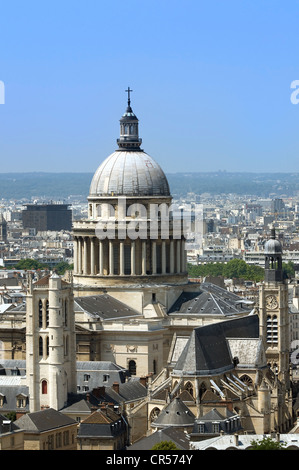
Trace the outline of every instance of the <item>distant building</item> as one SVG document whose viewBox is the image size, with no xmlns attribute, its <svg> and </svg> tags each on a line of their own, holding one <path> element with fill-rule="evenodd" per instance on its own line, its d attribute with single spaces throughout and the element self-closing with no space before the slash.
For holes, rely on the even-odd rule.
<svg viewBox="0 0 299 470">
<path fill-rule="evenodd" d="M 1 213 L 0 216 L 0 241 L 5 242 L 7 241 L 7 223 L 5 219 Z"/>
<path fill-rule="evenodd" d="M 39 205 L 33 204 L 28 204 L 22 214 L 23 229 L 34 228 L 38 231 L 56 231 L 65 230 L 72 231 L 72 212 L 67 204 L 43 204 Z"/>
</svg>

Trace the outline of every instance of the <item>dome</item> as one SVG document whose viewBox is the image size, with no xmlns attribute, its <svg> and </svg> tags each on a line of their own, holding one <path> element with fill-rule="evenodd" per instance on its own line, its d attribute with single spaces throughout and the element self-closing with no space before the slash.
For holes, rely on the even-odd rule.
<svg viewBox="0 0 299 470">
<path fill-rule="evenodd" d="M 282 253 L 282 247 L 280 242 L 275 237 L 275 231 L 273 228 L 271 231 L 271 238 L 265 243 L 264 250 L 264 254 L 268 255 L 273 254 Z"/>
<path fill-rule="evenodd" d="M 128 196 L 132 197 L 145 196 L 170 196 L 170 192 L 168 182 L 166 177 L 160 166 L 146 153 L 140 147 L 142 141 L 139 137 L 138 119 L 131 108 L 130 99 L 130 93 L 133 91 L 128 86 L 128 103 L 126 111 L 120 120 L 120 136 L 117 140 L 119 148 L 106 159 L 98 168 L 95 173 L 91 183 L 89 197 L 108 196 Z"/>
<path fill-rule="evenodd" d="M 90 196 L 171 196 L 167 179 L 162 169 L 148 154 L 143 151 L 131 151 L 119 150 L 111 154 L 97 169 L 92 180 L 90 188 Z"/>
</svg>

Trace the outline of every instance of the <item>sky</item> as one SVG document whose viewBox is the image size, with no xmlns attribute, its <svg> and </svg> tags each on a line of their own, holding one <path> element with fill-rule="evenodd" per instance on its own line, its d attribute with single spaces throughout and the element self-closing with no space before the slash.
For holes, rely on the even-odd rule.
<svg viewBox="0 0 299 470">
<path fill-rule="evenodd" d="M 128 2 L 117 0 L 50 0 L 13 0 L 9 2 L 0 2 L 0 172 L 93 172 L 117 147 L 116 140 L 119 136 L 119 120 L 126 109 L 127 87 L 132 88 L 131 105 L 139 120 L 139 133 L 143 141 L 142 148 L 159 163 L 166 173 L 222 171 L 247 172 L 299 172 L 299 23 L 299 1 L 255 0 L 132 0 Z"/>
</svg>

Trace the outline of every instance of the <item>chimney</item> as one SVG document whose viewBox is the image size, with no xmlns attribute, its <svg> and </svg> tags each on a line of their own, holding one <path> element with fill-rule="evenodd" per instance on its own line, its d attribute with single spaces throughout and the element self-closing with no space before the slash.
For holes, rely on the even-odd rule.
<svg viewBox="0 0 299 470">
<path fill-rule="evenodd" d="M 117 393 L 119 393 L 119 384 L 118 382 L 114 382 L 112 386 L 113 390 Z"/>
<path fill-rule="evenodd" d="M 141 384 L 146 387 L 147 385 L 148 378 L 146 377 L 140 377 L 140 384 Z"/>
<path fill-rule="evenodd" d="M 94 388 L 92 392 L 92 394 L 93 394 L 95 398 L 99 399 L 101 397 L 105 395 L 105 386 L 101 386 L 101 387 Z"/>
</svg>

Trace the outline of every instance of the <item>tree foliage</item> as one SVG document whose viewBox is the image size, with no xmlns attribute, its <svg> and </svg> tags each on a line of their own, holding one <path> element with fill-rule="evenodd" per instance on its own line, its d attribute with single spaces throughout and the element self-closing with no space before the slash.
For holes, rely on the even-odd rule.
<svg viewBox="0 0 299 470">
<path fill-rule="evenodd" d="M 264 268 L 257 266 L 247 264 L 243 259 L 233 259 L 226 263 L 209 263 L 197 265 L 188 264 L 188 271 L 189 277 L 197 277 L 214 276 L 212 277 L 222 276 L 228 279 L 236 278 L 258 282 L 262 281 L 264 278 Z M 288 263 L 282 263 L 283 272 L 284 276 L 290 278 L 294 277 L 295 272 L 293 263 L 289 261 Z"/>
<path fill-rule="evenodd" d="M 190 277 L 220 276 L 230 279 L 236 278 L 240 278 L 246 280 L 250 280 L 255 282 L 259 282 L 264 279 L 264 270 L 261 266 L 248 265 L 244 260 L 238 259 L 233 259 L 226 263 L 210 263 L 198 265 L 188 265 L 188 273 Z"/>
<path fill-rule="evenodd" d="M 251 442 L 251 446 L 252 444 L 251 450 L 285 450 L 285 448 L 286 444 L 273 439 L 269 436 L 268 436 L 258 440 L 252 440 Z"/>
<path fill-rule="evenodd" d="M 154 445 L 151 450 L 179 450 L 175 444 L 171 441 L 161 441 L 161 442 Z"/>
<path fill-rule="evenodd" d="M 14 265 L 14 269 L 25 270 L 34 270 L 50 268 L 47 264 L 42 263 L 39 261 L 34 259 L 26 258 L 28 259 L 23 259 L 19 261 Z M 66 270 L 70 270 L 73 269 L 73 264 L 68 264 L 67 262 L 61 261 L 54 268 L 57 273 L 57 274 L 62 275 L 64 274 Z"/>
</svg>

